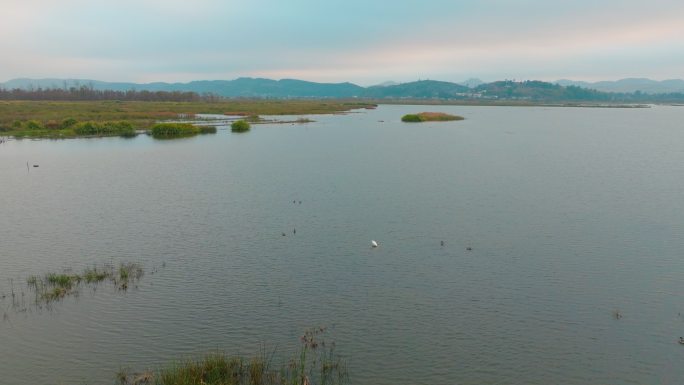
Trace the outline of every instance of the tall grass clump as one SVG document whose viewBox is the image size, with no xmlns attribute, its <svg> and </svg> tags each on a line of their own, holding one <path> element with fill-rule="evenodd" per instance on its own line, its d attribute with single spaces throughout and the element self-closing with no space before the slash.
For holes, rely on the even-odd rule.
<svg viewBox="0 0 684 385">
<path fill-rule="evenodd" d="M 79 122 L 76 119 L 72 118 L 67 118 L 61 121 L 61 128 L 69 128 L 73 126 Z"/>
<path fill-rule="evenodd" d="M 198 127 L 188 123 L 159 123 L 154 125 L 150 131 L 153 137 L 160 138 L 180 137 L 189 136 L 193 136 L 201 133 L 203 131 Z"/>
<path fill-rule="evenodd" d="M 344 385 L 350 382 L 344 361 L 334 353 L 334 343 L 326 345 L 325 341 L 321 338 L 325 328 L 309 329 L 301 338 L 301 347 L 292 359 L 281 365 L 274 364 L 273 354 L 268 355 L 265 351 L 251 358 L 231 356 L 221 352 L 215 352 L 194 360 L 190 359 L 176 362 L 159 370 L 136 375 L 123 373 L 118 376 L 121 384 L 128 385 L 139 383 L 139 379 L 143 378 L 151 384 L 162 385 L 312 385 Z"/>
<path fill-rule="evenodd" d="M 89 121 L 87 122 L 80 122 L 72 125 L 75 134 L 83 136 L 133 136 L 136 134 L 132 124 L 126 121 L 113 121 L 101 122 Z"/>
<path fill-rule="evenodd" d="M 39 122 L 35 120 L 30 120 L 26 122 L 25 128 L 28 130 L 39 130 L 44 129 L 44 125 Z"/>
<path fill-rule="evenodd" d="M 234 132 L 246 132 L 250 130 L 251 126 L 247 121 L 243 120 L 237 120 L 231 124 L 231 131 Z"/>
</svg>

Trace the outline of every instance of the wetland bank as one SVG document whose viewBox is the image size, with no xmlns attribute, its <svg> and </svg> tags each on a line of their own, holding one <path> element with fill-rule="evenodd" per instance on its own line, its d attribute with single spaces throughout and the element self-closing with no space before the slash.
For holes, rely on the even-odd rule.
<svg viewBox="0 0 684 385">
<path fill-rule="evenodd" d="M 123 368 L 141 374 L 181 360 L 201 364 L 206 354 L 225 352 L 227 357 L 259 357 L 263 346 L 285 365 L 300 353 L 299 337 L 310 326 L 327 325 L 326 340 L 336 342 L 335 353 L 345 360 L 350 383 L 386 385 L 425 383 L 605 384 L 655 383 L 684 377 L 682 346 L 677 343 L 684 321 L 681 219 L 684 215 L 681 177 L 684 109 L 673 107 L 625 109 L 518 107 L 430 106 L 429 110 L 467 117 L 457 122 L 401 123 L 400 117 L 426 107 L 385 105 L 344 115 L 313 115 L 309 124 L 262 124 L 243 136 L 219 129 L 216 134 L 161 141 L 148 136 L 61 140 L 11 140 L 0 144 L 0 170 L 2 206 L 0 268 L 0 294 L 10 294 L 9 281 L 69 269 L 79 274 L 106 261 L 114 266 L 133 261 L 145 267 L 145 276 L 125 291 L 105 287 L 62 298 L 52 310 L 12 313 L 0 325 L 0 373 L 14 384 L 111 384 Z M 11 305 L 8 297 L 0 300 L 0 309 Z M 379 240 L 381 247 L 370 248 L 370 239 Z M 26 161 L 41 167 L 27 171 Z M 152 267 L 166 265 L 153 275 Z"/>
<path fill-rule="evenodd" d="M 220 99 L 213 101 L 187 101 L 173 102 L 100 100 L 94 101 L 0 101 L 0 135 L 7 136 L 34 138 L 70 138 L 88 136 L 133 136 L 136 130 L 148 130 L 161 121 L 195 118 L 197 115 L 208 114 L 244 117 L 258 123 L 259 115 L 282 116 L 297 116 L 317 114 L 334 114 L 348 112 L 353 109 L 368 108 L 375 108 L 375 104 L 368 102 L 337 100 L 324 101 L 318 100 L 232 100 Z M 187 127 L 181 135 L 188 135 Z M 307 120 L 300 118 L 301 123 Z"/>
</svg>

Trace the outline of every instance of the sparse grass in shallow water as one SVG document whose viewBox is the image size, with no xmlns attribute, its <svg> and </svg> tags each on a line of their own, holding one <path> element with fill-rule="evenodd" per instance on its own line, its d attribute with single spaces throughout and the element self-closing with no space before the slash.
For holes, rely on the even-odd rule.
<svg viewBox="0 0 684 385">
<path fill-rule="evenodd" d="M 30 276 L 27 280 L 28 287 L 35 292 L 35 301 L 37 305 L 49 303 L 53 301 L 58 300 L 70 295 L 76 295 L 82 287 L 107 282 L 114 284 L 119 290 L 126 290 L 130 283 L 137 281 L 143 276 L 144 272 L 141 266 L 135 263 L 121 263 L 118 268 L 106 265 L 102 267 L 87 268 L 80 274 L 56 273 L 49 273 L 42 276 Z"/>
</svg>

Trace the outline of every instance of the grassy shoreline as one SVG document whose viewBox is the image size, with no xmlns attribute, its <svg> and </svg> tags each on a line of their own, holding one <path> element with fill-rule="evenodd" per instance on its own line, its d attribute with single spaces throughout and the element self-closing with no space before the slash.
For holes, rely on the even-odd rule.
<svg viewBox="0 0 684 385">
<path fill-rule="evenodd" d="M 67 138 L 96 136 L 117 136 L 121 133 L 106 130 L 83 133 L 79 133 L 76 129 L 75 124 L 65 125 L 66 120 L 81 123 L 88 122 L 94 125 L 105 125 L 114 122 L 125 122 L 137 130 L 147 130 L 160 121 L 194 117 L 198 113 L 248 116 L 267 115 L 298 115 L 343 113 L 362 108 L 375 108 L 375 103 L 350 100 L 227 100 L 213 102 L 202 101 L 196 102 L 158 102 L 136 101 L 0 101 L 0 136 L 12 136 L 18 138 Z"/>
<path fill-rule="evenodd" d="M 262 115 L 282 115 L 338 114 L 361 108 L 374 109 L 378 104 L 397 105 L 449 105 L 472 106 L 514 106 L 527 107 L 534 106 L 616 108 L 648 108 L 648 105 L 597 103 L 543 103 L 526 101 L 480 100 L 446 100 L 400 99 L 335 100 L 327 99 L 266 100 L 254 99 L 234 99 L 232 100 L 184 102 L 122 101 L 111 100 L 105 101 L 28 101 L 24 100 L 0 101 L 0 136 L 11 136 L 17 138 L 62 138 L 116 136 L 132 136 L 136 131 L 147 130 L 160 121 L 194 118 L 196 114 L 214 114 L 237 115 L 246 117 Z M 111 127 L 124 124 L 125 129 Z M 64 122 L 73 122 L 67 126 Z"/>
</svg>

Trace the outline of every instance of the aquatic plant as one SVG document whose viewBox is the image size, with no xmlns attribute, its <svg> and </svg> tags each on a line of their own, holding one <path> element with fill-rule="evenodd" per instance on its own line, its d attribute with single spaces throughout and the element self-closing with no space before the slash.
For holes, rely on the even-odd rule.
<svg viewBox="0 0 684 385">
<path fill-rule="evenodd" d="M 122 263 L 116 268 L 110 265 L 99 267 L 86 268 L 81 274 L 66 273 L 48 273 L 42 276 L 38 276 L 34 275 L 27 278 L 27 282 L 29 289 L 33 290 L 35 294 L 35 305 L 48 304 L 69 295 L 76 295 L 81 288 L 85 285 L 95 285 L 104 282 L 108 282 L 115 285 L 119 290 L 126 290 L 131 283 L 140 279 L 144 274 L 143 268 L 138 263 Z"/>
<path fill-rule="evenodd" d="M 231 124 L 231 131 L 234 132 L 245 132 L 249 131 L 251 127 L 249 123 L 247 121 L 243 120 L 239 120 L 234 122 Z"/>
</svg>

